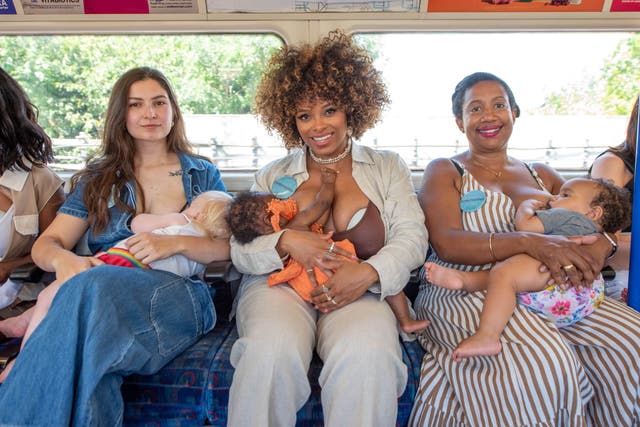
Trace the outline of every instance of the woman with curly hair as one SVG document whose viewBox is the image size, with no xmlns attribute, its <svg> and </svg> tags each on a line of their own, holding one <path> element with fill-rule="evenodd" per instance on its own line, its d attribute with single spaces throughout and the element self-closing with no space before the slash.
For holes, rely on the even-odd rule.
<svg viewBox="0 0 640 427">
<path fill-rule="evenodd" d="M 336 30 L 316 44 L 284 47 L 270 60 L 257 90 L 255 109 L 265 126 L 280 135 L 289 151 L 288 155 L 269 164 L 257 172 L 253 191 L 273 192 L 279 198 L 293 198 L 301 210 L 310 204 L 321 186 L 321 169 L 326 166 L 337 171 L 335 194 L 331 208 L 319 220 L 326 234 L 289 229 L 259 237 L 247 244 L 240 244 L 232 237 L 231 252 L 234 265 L 244 274 L 236 302 L 237 327 L 240 336 L 231 351 L 231 363 L 236 368 L 230 392 L 229 426 L 287 426 L 295 424 L 296 414 L 311 394 L 307 373 L 315 349 L 324 363 L 320 378 L 324 421 L 326 426 L 395 426 L 398 399 L 407 383 L 407 370 L 402 360 L 394 316 L 383 298 L 401 292 L 413 269 L 422 264 L 427 248 L 427 234 L 407 167 L 398 154 L 363 147 L 354 142 L 378 121 L 388 98 L 381 74 L 374 68 L 367 52 L 355 44 L 350 36 Z M 288 286 L 267 287 L 268 274 L 281 268 L 289 255 L 302 264 L 313 281 L 313 267 L 320 267 L 329 277 L 325 285 L 316 287 L 308 304 Z M 350 239 L 361 262 L 355 264 L 337 255 L 346 255 L 328 241 Z"/>
<path fill-rule="evenodd" d="M 52 141 L 37 122 L 36 108 L 32 105 L 21 87 L 7 72 L 0 68 L 0 284 L 0 309 L 10 305 L 18 296 L 23 286 L 22 282 L 14 282 L 9 278 L 13 270 L 32 261 L 30 253 L 36 238 L 51 223 L 57 210 L 64 200 L 63 180 L 45 165 L 53 160 Z M 0 341 L 9 336 L 21 335 L 16 332 L 12 322 L 0 322 Z"/>
</svg>

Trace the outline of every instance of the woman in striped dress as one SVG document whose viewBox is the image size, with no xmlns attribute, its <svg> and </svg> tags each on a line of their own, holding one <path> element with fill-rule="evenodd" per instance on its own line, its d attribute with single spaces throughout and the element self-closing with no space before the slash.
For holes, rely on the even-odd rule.
<svg viewBox="0 0 640 427">
<path fill-rule="evenodd" d="M 640 314 L 624 305 L 608 299 L 589 317 L 567 328 L 559 329 L 550 321 L 519 305 L 501 337 L 502 351 L 499 355 L 470 358 L 458 363 L 453 361 L 451 355 L 457 344 L 477 329 L 485 294 L 448 290 L 430 284 L 424 279 L 414 306 L 419 318 L 430 319 L 431 325 L 419 339 L 426 351 L 422 366 L 422 376 L 411 419 L 413 426 L 629 426 L 638 425 L 640 358 Z M 523 200 L 532 198 L 545 199 L 558 191 L 563 181 L 559 174 L 544 164 L 529 166 L 507 154 L 507 145 L 519 108 L 508 85 L 493 74 L 475 73 L 460 81 L 452 97 L 453 110 L 457 125 L 469 140 L 469 150 L 450 159 L 435 159 L 426 169 L 419 199 L 425 212 L 433 253 L 429 261 L 466 271 L 490 268 L 495 262 L 523 252 L 537 259 L 547 268 L 555 282 L 567 280 L 574 285 L 591 284 L 613 249 L 612 244 L 602 235 L 575 239 L 514 231 L 514 210 Z"/>
</svg>

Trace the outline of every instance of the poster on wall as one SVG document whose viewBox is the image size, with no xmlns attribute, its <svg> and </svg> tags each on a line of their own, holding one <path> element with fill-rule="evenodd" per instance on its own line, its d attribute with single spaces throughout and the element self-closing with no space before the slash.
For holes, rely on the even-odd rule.
<svg viewBox="0 0 640 427">
<path fill-rule="evenodd" d="M 448 0 L 428 0 L 427 12 L 432 12 L 601 12 L 603 8 L 604 0 L 458 0 L 454 1 Z"/>
<path fill-rule="evenodd" d="M 613 12 L 640 12 L 640 0 L 612 0 L 610 11 Z"/>
<path fill-rule="evenodd" d="M 0 14 L 16 14 L 15 6 L 14 5 L 13 0 L 0 0 Z"/>
<path fill-rule="evenodd" d="M 207 10 L 209 13 L 224 12 L 260 12 L 264 13 L 281 12 L 306 12 L 310 13 L 327 12 L 362 12 L 419 11 L 420 0 L 333 0 L 314 1 L 310 0 L 263 0 L 259 1 L 253 0 L 207 0 Z"/>
<path fill-rule="evenodd" d="M 149 14 L 149 7 L 148 0 L 111 0 L 107 1 L 101 0 L 84 0 L 84 14 Z"/>
<path fill-rule="evenodd" d="M 198 4 L 198 0 L 148 0 L 149 4 L 149 9 L 151 14 L 170 13 L 199 13 Z"/>
<path fill-rule="evenodd" d="M 83 0 L 22 0 L 22 7 L 25 14 L 80 14 L 84 13 L 84 9 Z"/>
</svg>

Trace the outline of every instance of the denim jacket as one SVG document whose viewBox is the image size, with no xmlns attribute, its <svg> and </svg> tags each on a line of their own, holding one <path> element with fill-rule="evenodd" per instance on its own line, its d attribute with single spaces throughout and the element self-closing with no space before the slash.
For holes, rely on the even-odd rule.
<svg viewBox="0 0 640 427">
<path fill-rule="evenodd" d="M 178 154 L 181 164 L 183 185 L 188 205 L 200 193 L 212 190 L 226 191 L 220 172 L 213 164 L 205 160 L 185 154 Z M 106 228 L 97 234 L 89 232 L 87 244 L 89 249 L 92 254 L 109 248 L 119 241 L 133 235 L 130 225 L 132 214 L 119 210 L 112 199 L 109 203 L 110 220 Z M 67 198 L 65 202 L 58 212 L 85 219 L 88 219 L 88 209 L 83 200 L 83 193 L 84 183 L 80 182 L 74 190 Z M 125 203 L 135 209 L 136 203 L 135 189 L 133 183 L 129 181 L 123 189 L 120 196 Z"/>
</svg>

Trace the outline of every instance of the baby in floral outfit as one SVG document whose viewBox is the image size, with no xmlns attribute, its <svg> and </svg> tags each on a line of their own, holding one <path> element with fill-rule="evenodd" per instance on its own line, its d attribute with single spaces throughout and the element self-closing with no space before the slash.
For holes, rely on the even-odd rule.
<svg viewBox="0 0 640 427">
<path fill-rule="evenodd" d="M 501 350 L 500 336 L 515 310 L 516 301 L 532 310 L 545 315 L 559 327 L 568 326 L 591 314 L 604 298 L 604 282 L 600 276 L 590 287 L 569 287 L 568 283 L 547 285 L 551 274 L 539 271 L 540 262 L 525 254 L 519 254 L 500 262 L 489 270 L 467 272 L 449 268 L 432 263 L 425 263 L 427 279 L 430 283 L 450 289 L 472 292 L 486 290 L 487 292 L 477 331 L 459 344 L 452 356 L 455 361 L 474 356 L 499 354 Z M 517 210 L 515 222 L 517 230 L 567 236 L 594 234 L 600 232 L 614 233 L 630 224 L 631 211 L 628 191 L 615 185 L 610 180 L 575 178 L 564 183 L 559 192 L 546 203 L 536 200 L 528 200 L 521 203 Z M 574 265 L 564 265 L 563 269 L 568 272 Z"/>
</svg>

